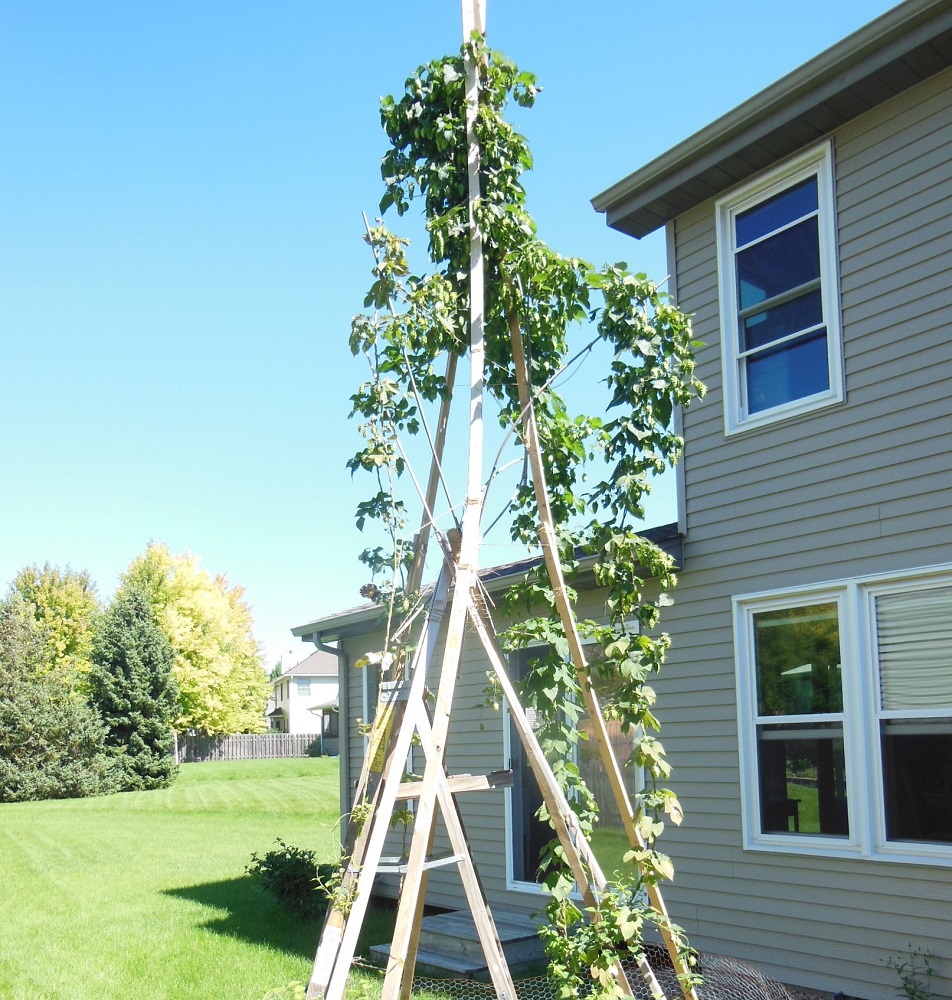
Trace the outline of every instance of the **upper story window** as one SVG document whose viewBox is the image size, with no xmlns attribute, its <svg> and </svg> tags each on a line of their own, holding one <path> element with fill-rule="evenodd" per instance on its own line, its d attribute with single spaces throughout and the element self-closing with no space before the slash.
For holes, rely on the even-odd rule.
<svg viewBox="0 0 952 1000">
<path fill-rule="evenodd" d="M 310 678 L 298 678 L 296 681 L 298 696 L 311 696 L 311 682 Z"/>
<path fill-rule="evenodd" d="M 833 177 L 830 145 L 824 144 L 719 200 L 716 215 L 718 250 L 726 433 L 730 433 L 798 414 L 842 400 L 843 388 L 835 242 Z"/>
</svg>

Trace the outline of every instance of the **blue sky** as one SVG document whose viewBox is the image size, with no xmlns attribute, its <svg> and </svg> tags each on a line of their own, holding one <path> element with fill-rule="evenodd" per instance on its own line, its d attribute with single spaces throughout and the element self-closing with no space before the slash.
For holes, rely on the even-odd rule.
<svg viewBox="0 0 952 1000">
<path fill-rule="evenodd" d="M 4 0 L 0 6 L 0 425 L 4 429 L 0 484 L 0 584 L 5 586 L 22 566 L 47 562 L 89 571 L 107 599 L 126 565 L 153 539 L 200 555 L 206 568 L 244 586 L 270 666 L 282 654 L 287 667 L 308 651 L 290 636 L 290 627 L 356 603 L 366 575 L 355 557 L 367 541 L 354 528 L 352 510 L 370 483 L 351 480 L 343 465 L 359 444 L 347 400 L 367 371 L 347 350 L 348 327 L 370 280 L 360 212 L 373 216 L 381 191 L 378 164 L 385 147 L 377 110 L 380 95 L 399 92 L 411 69 L 460 45 L 459 4 L 450 0 L 401 5 L 364 0 L 343 4 L 195 0 L 132 4 L 115 0 Z M 593 195 L 892 6 L 875 0 L 765 4 L 760 0 L 571 3 L 488 0 L 489 43 L 537 74 L 544 89 L 534 110 L 517 117 L 536 154 L 528 201 L 544 239 L 558 250 L 599 262 L 622 259 L 659 280 L 666 274 L 661 234 L 636 242 L 609 231 L 588 203 Z M 648 524 L 674 519 L 673 491 L 663 483 L 649 510 Z M 595 361 L 578 371 L 570 389 L 581 401 L 600 376 Z M 491 535 L 481 557 L 488 565 L 510 555 Z M 413 235 L 412 224 L 393 219 L 390 226 Z"/>
</svg>

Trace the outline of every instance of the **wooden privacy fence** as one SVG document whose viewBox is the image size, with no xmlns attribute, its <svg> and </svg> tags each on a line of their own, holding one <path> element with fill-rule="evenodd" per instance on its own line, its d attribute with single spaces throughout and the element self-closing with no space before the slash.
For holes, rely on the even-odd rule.
<svg viewBox="0 0 952 1000">
<path fill-rule="evenodd" d="M 180 736 L 178 742 L 178 761 L 182 763 L 229 760 L 244 760 L 297 757 L 308 756 L 307 749 L 313 745 L 312 754 L 321 753 L 321 733 L 305 734 L 264 733 L 260 734 L 240 734 L 224 736 L 190 735 Z M 336 754 L 338 740 L 325 738 L 323 748 L 325 754 Z"/>
</svg>

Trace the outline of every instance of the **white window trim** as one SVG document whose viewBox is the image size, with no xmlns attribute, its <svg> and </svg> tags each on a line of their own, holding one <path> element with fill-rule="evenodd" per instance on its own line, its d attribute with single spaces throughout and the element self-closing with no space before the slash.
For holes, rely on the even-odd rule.
<svg viewBox="0 0 952 1000">
<path fill-rule="evenodd" d="M 952 867 L 952 845 L 887 842 L 882 784 L 882 760 L 879 747 L 878 666 L 873 602 L 878 594 L 952 585 L 952 563 L 901 572 L 842 579 L 809 586 L 740 595 L 732 598 L 740 761 L 742 830 L 744 850 L 854 858 Z M 757 722 L 753 659 L 753 613 L 822 602 L 835 602 L 839 605 L 843 693 L 843 734 L 847 764 L 847 780 L 850 835 L 846 838 L 807 834 L 762 833 L 760 829 L 760 798 L 757 763 Z M 920 711 L 922 717 L 947 716 L 947 712 Z"/>
<path fill-rule="evenodd" d="M 725 432 L 727 436 L 801 415 L 842 401 L 845 397 L 835 221 L 835 197 L 832 146 L 828 140 L 717 200 L 715 209 Z M 738 352 L 737 321 L 738 307 L 734 263 L 734 217 L 794 183 L 812 175 L 817 175 L 820 267 L 822 310 L 827 333 L 827 351 L 830 385 L 829 390 L 748 415 L 744 408 Z"/>
<path fill-rule="evenodd" d="M 538 883 L 517 879 L 514 874 L 513 856 L 514 846 L 513 788 L 507 787 L 504 794 L 505 857 L 506 867 L 506 890 L 542 896 L 545 888 Z M 503 712 L 504 733 L 503 748 L 503 767 L 508 768 L 513 752 L 509 706 L 504 701 Z"/>
</svg>

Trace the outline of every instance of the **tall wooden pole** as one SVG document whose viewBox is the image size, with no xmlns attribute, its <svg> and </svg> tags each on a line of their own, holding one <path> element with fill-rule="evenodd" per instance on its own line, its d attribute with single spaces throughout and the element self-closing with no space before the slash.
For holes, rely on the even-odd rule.
<svg viewBox="0 0 952 1000">
<path fill-rule="evenodd" d="M 427 758 L 414 821 L 414 830 L 381 1000 L 395 1000 L 400 994 L 405 972 L 411 973 L 414 930 L 419 918 L 426 854 L 436 817 L 438 785 L 445 777 L 445 750 L 468 610 L 477 575 L 483 493 L 483 391 L 485 358 L 484 337 L 484 273 L 482 240 L 476 222 L 476 206 L 480 197 L 480 156 L 475 134 L 479 87 L 479 67 L 471 52 L 466 55 L 466 110 L 470 255 L 469 277 L 470 313 L 470 397 L 467 493 L 462 521 L 462 536 L 456 566 L 454 591 L 450 610 L 436 702 L 433 712 L 431 753 Z M 469 45 L 474 32 L 485 35 L 485 0 L 462 0 L 463 45 Z"/>
<path fill-rule="evenodd" d="M 529 457 L 540 524 L 538 531 L 544 560 L 553 590 L 555 603 L 561 619 L 593 733 L 630 845 L 644 850 L 645 842 L 637 826 L 620 767 L 612 749 L 604 719 L 590 679 L 574 612 L 568 599 L 548 495 L 520 325 L 516 314 L 510 309 L 509 321 L 514 363 L 523 421 L 523 441 Z M 657 885 L 647 880 L 646 885 L 651 905 L 662 917 L 660 929 L 674 968 L 681 974 L 689 972 L 678 952 L 677 943 L 669 929 L 670 922 L 664 902 Z M 696 993 L 685 977 L 679 981 L 685 1000 L 697 1000 Z"/>
</svg>

